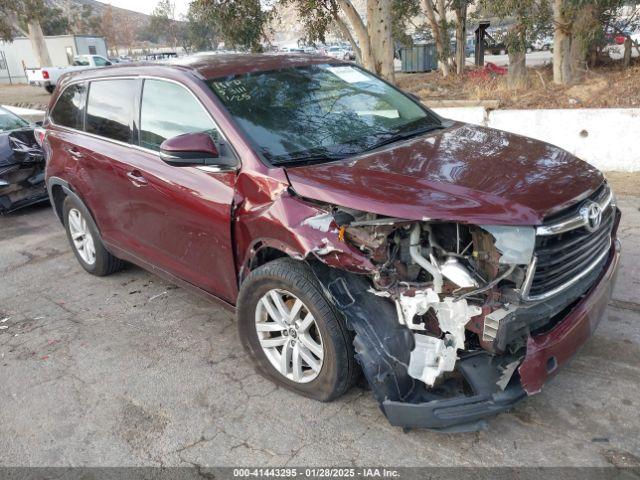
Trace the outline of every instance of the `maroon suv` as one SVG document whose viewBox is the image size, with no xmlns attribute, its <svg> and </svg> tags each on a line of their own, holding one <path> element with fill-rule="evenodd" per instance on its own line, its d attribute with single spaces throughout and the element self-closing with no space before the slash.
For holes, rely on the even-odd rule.
<svg viewBox="0 0 640 480">
<path fill-rule="evenodd" d="M 361 68 L 323 56 L 199 56 L 163 63 L 118 66 L 73 74 L 59 83 L 46 118 L 47 185 L 51 201 L 82 267 L 94 275 L 108 275 L 129 261 L 236 310 L 241 341 L 263 375 L 297 392 L 325 402 L 342 395 L 363 372 L 387 419 L 394 425 L 448 430 L 479 429 L 485 417 L 508 409 L 528 394 L 535 394 L 577 351 L 594 330 L 610 297 L 619 257 L 616 232 L 620 217 L 613 193 L 600 172 L 557 147 L 517 135 L 443 119 L 407 95 Z"/>
</svg>

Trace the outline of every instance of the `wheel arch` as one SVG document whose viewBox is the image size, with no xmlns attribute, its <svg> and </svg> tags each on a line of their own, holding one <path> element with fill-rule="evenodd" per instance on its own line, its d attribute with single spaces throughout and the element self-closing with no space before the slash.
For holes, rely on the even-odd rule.
<svg viewBox="0 0 640 480">
<path fill-rule="evenodd" d="M 280 258 L 290 258 L 302 260 L 299 254 L 294 250 L 280 241 L 272 239 L 266 239 L 262 238 L 253 242 L 244 257 L 238 276 L 238 283 L 240 287 L 251 271 L 267 263 Z"/>
<path fill-rule="evenodd" d="M 63 209 L 63 204 L 66 197 L 71 197 L 77 204 L 82 214 L 92 219 L 100 233 L 100 229 L 93 214 L 79 195 L 75 192 L 67 181 L 58 177 L 50 177 L 47 181 L 47 187 L 50 200 L 55 213 L 59 220 L 64 226 Z"/>
</svg>

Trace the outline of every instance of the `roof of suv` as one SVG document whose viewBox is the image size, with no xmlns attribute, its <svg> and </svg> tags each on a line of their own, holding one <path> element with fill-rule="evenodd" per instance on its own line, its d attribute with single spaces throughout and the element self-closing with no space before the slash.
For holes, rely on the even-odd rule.
<svg viewBox="0 0 640 480">
<path fill-rule="evenodd" d="M 261 71 L 267 71 L 290 67 L 331 63 L 347 63 L 332 57 L 302 54 L 203 54 L 164 60 L 128 63 L 123 63 L 109 67 L 80 71 L 74 77 L 96 78 L 116 75 L 133 75 L 143 73 L 160 73 L 164 70 L 169 69 L 173 70 L 177 69 L 193 71 L 205 79 L 210 79 Z"/>
</svg>

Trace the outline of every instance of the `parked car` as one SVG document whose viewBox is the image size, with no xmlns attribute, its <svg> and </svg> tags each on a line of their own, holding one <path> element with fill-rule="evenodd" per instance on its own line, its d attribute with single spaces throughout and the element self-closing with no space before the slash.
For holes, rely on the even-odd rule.
<svg viewBox="0 0 640 480">
<path fill-rule="evenodd" d="M 553 49 L 554 40 L 553 36 L 546 35 L 535 39 L 532 45 L 533 49 L 537 51 L 547 51 Z"/>
<path fill-rule="evenodd" d="M 470 57 L 475 55 L 475 47 L 476 43 L 475 40 L 475 36 L 467 36 L 465 44 L 465 57 Z"/>
<path fill-rule="evenodd" d="M 79 55 L 74 57 L 73 66 L 57 67 L 29 68 L 25 71 L 28 83 L 34 86 L 44 87 L 48 93 L 52 93 L 59 79 L 63 74 L 84 69 L 102 67 L 112 65 L 111 61 L 104 57 L 99 55 Z"/>
<path fill-rule="evenodd" d="M 640 32 L 634 32 L 629 30 L 614 34 L 613 42 L 617 45 L 624 45 L 626 38 L 630 38 L 632 45 L 640 42 Z"/>
<path fill-rule="evenodd" d="M 305 48 L 296 46 L 293 46 L 289 47 L 282 47 L 279 52 L 286 53 L 294 53 L 292 54 L 299 53 L 305 53 Z"/>
<path fill-rule="evenodd" d="M 508 47 L 503 40 L 493 41 L 489 39 L 485 41 L 485 52 L 490 55 L 504 55 L 508 54 Z M 531 44 L 527 42 L 526 49 L 526 53 L 532 53 L 535 47 Z"/>
<path fill-rule="evenodd" d="M 154 53 L 149 53 L 142 56 L 142 60 L 149 61 L 153 61 L 164 60 L 178 57 L 177 52 L 156 52 Z"/>
<path fill-rule="evenodd" d="M 43 153 L 34 136 L 34 125 L 5 108 L 0 107 L 0 214 L 5 214 L 25 206 L 48 200 L 44 179 L 44 169 L 45 165 Z"/>
<path fill-rule="evenodd" d="M 51 100 L 43 142 L 48 158 L 46 173 L 49 195 L 80 266 L 99 277 L 118 271 L 126 261 L 137 264 L 236 311 L 240 338 L 245 351 L 267 378 L 300 394 L 326 402 L 346 393 L 362 371 L 388 420 L 395 426 L 466 430 L 481 428 L 483 418 L 511 408 L 520 400 L 537 392 L 575 355 L 594 330 L 609 300 L 620 256 L 616 233 L 620 218 L 613 192 L 599 171 L 558 147 L 514 134 L 441 118 L 406 94 L 359 67 L 330 57 L 294 55 L 220 55 L 184 58 L 180 61 L 79 72 L 64 79 Z"/>
<path fill-rule="evenodd" d="M 355 60 L 355 55 L 353 55 L 353 52 L 341 46 L 331 46 L 326 49 L 326 55 L 333 58 L 343 60 L 350 60 L 352 54 Z"/>
<path fill-rule="evenodd" d="M 356 56 L 355 53 L 351 47 L 350 47 L 346 49 L 344 55 L 342 59 L 348 61 L 354 61 L 356 60 Z"/>
</svg>

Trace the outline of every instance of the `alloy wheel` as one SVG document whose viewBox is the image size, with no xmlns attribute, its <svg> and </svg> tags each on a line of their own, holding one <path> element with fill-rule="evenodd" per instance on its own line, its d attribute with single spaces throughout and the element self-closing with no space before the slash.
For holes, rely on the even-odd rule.
<svg viewBox="0 0 640 480">
<path fill-rule="evenodd" d="M 319 374 L 323 365 L 324 347 L 318 326 L 312 314 L 302 301 L 294 295 L 287 291 L 279 289 L 272 289 L 260 298 L 257 304 L 255 314 L 255 325 L 259 342 L 266 356 L 274 368 L 282 375 L 292 381 L 299 383 L 308 383 L 315 379 Z"/>
<path fill-rule="evenodd" d="M 86 220 L 79 210 L 73 208 L 68 211 L 68 220 L 69 230 L 74 247 L 84 262 L 89 265 L 93 265 L 96 260 L 96 256 L 94 240 L 89 228 Z"/>
</svg>

